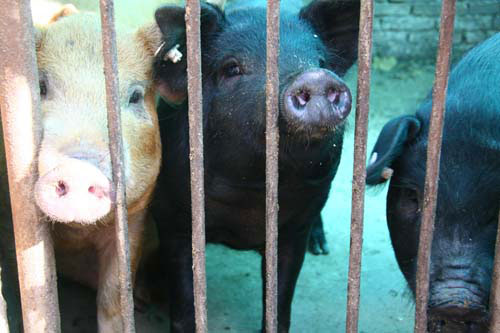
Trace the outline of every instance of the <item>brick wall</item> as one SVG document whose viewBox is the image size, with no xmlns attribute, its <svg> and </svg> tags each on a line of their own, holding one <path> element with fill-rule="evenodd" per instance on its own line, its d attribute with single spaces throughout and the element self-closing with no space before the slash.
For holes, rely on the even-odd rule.
<svg viewBox="0 0 500 333">
<path fill-rule="evenodd" d="M 379 57 L 394 57 L 399 60 L 408 59 L 435 59 L 437 47 L 441 5 L 441 0 L 375 0 L 374 37 L 374 56 Z M 500 31 L 500 0 L 457 0 L 457 11 L 455 23 L 453 55 L 454 59 L 458 58 L 466 51 L 493 34 Z"/>
</svg>

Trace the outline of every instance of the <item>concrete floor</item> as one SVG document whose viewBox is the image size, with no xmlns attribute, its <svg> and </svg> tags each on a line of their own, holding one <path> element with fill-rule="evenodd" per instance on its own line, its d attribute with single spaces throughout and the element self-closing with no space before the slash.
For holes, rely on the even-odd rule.
<svg viewBox="0 0 500 333">
<path fill-rule="evenodd" d="M 294 297 L 291 332 L 345 332 L 345 317 L 349 244 L 354 120 L 351 114 L 350 125 L 345 138 L 345 146 L 339 171 L 334 181 L 331 194 L 323 213 L 327 237 L 331 252 L 326 256 L 307 255 L 298 283 Z M 385 202 L 386 188 L 368 190 L 366 201 L 359 332 L 372 333 L 412 332 L 414 307 L 403 278 L 397 266 L 390 243 L 385 218 Z M 208 320 L 210 332 L 258 332 L 261 321 L 261 300 L 260 257 L 257 253 L 234 251 L 219 245 L 207 245 Z M 433 67 L 414 63 L 398 64 L 391 70 L 387 70 L 383 59 L 375 59 L 371 97 L 371 110 L 368 146 L 370 151 L 381 128 L 387 120 L 396 115 L 412 112 L 419 101 L 426 95 L 433 78 Z M 63 322 L 63 332 L 94 332 L 96 327 L 94 298 L 95 294 L 74 284 L 64 283 L 61 287 L 61 307 Z M 169 326 L 164 305 L 150 307 L 136 314 L 137 332 L 165 332 Z M 356 67 L 346 76 L 350 87 L 355 91 L 356 79 Z"/>
</svg>

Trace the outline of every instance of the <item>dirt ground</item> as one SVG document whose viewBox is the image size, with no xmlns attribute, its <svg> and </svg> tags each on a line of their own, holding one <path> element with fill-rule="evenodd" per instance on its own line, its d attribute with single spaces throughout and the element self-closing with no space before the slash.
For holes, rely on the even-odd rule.
<svg viewBox="0 0 500 333">
<path fill-rule="evenodd" d="M 293 307 L 291 332 L 345 332 L 345 320 L 350 220 L 354 119 L 354 110 L 345 137 L 345 144 L 340 167 L 333 184 L 331 193 L 323 214 L 331 254 L 325 256 L 307 255 L 295 293 Z M 395 261 L 385 221 L 385 202 L 386 188 L 368 191 L 366 198 L 359 332 L 373 333 L 412 332 L 414 307 L 407 288 Z M 260 256 L 253 252 L 239 252 L 217 245 L 207 245 L 208 323 L 210 332 L 257 332 L 261 324 L 261 301 Z M 398 63 L 393 59 L 374 59 L 372 82 L 368 151 L 373 146 L 380 130 L 387 120 L 397 115 L 414 112 L 418 102 L 424 98 L 431 86 L 433 78 L 433 66 L 414 63 Z M 96 332 L 95 293 L 69 282 L 64 282 L 59 286 L 63 332 Z M 117 1 L 117 20 L 132 27 L 138 26 L 152 16 L 153 10 L 160 1 L 156 0 L 130 1 L 125 7 L 122 1 Z M 164 309 L 157 305 L 136 313 L 137 332 L 168 332 L 168 318 Z M 356 67 L 347 74 L 347 81 L 354 94 L 356 83 Z M 95 9 L 97 1 L 73 1 L 81 9 Z"/>
<path fill-rule="evenodd" d="M 349 241 L 353 147 L 354 118 L 351 114 L 345 140 L 345 145 L 339 171 L 334 181 L 330 197 L 323 212 L 327 236 L 331 253 L 326 256 L 307 255 L 296 289 L 293 305 L 291 332 L 345 332 L 345 320 Z M 369 190 L 366 196 L 364 242 L 362 264 L 361 297 L 359 332 L 372 333 L 412 332 L 414 307 L 407 288 L 395 261 L 385 221 L 385 202 L 386 188 Z M 261 322 L 261 300 L 260 257 L 257 253 L 235 251 L 219 245 L 207 245 L 208 320 L 210 332 L 257 332 Z M 368 148 L 372 148 L 380 130 L 387 120 L 396 115 L 413 112 L 419 101 L 427 94 L 433 79 L 433 66 L 414 63 L 398 64 L 389 70 L 382 59 L 375 59 L 372 83 Z M 95 306 L 95 293 L 67 282 L 60 286 L 63 332 L 94 332 L 96 327 Z M 137 332 L 165 332 L 168 328 L 168 319 L 163 308 L 155 306 L 136 313 Z M 356 81 L 356 67 L 347 74 L 348 85 L 355 91 Z"/>
</svg>

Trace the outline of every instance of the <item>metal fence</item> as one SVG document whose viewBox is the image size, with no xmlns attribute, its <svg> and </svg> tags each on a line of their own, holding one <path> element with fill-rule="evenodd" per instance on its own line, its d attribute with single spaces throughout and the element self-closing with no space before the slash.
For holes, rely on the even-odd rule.
<svg viewBox="0 0 500 333">
<path fill-rule="evenodd" d="M 34 203 L 32 190 L 36 179 L 36 154 L 41 135 L 40 128 L 38 80 L 29 0 L 0 1 L 0 9 L 4 15 L 0 23 L 0 102 L 8 168 L 24 326 L 25 332 L 61 332 L 52 241 L 48 225 L 39 221 L 39 213 Z M 202 107 L 200 36 L 200 0 L 186 0 L 186 9 L 190 149 L 192 208 L 192 237 L 196 330 L 207 333 L 205 250 Z M 415 332 L 425 332 L 427 328 L 427 310 L 430 252 L 435 214 L 442 132 L 455 8 L 455 0 L 443 0 L 429 139 L 423 213 L 418 256 Z M 366 171 L 366 150 L 372 44 L 373 0 L 362 0 L 358 54 L 358 82 L 355 130 L 355 150 L 352 198 L 351 243 L 349 266 L 346 332 L 358 332 L 364 200 Z M 268 0 L 267 10 L 266 153 L 266 250 L 265 319 L 267 332 L 277 332 L 278 142 L 279 135 L 277 126 L 279 86 L 278 63 L 279 41 L 279 0 Z M 135 332 L 133 306 L 123 172 L 123 160 L 118 91 L 115 32 L 112 0 L 100 0 L 103 41 L 104 68 L 106 84 L 110 149 L 112 160 L 117 243 L 120 263 L 121 308 L 125 332 Z M 500 256 L 496 254 L 491 295 L 491 331 L 500 331 Z"/>
</svg>

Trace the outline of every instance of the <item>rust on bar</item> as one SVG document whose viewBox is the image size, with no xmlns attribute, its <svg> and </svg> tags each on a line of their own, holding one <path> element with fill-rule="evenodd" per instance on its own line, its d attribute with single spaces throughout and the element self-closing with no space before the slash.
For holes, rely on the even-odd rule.
<svg viewBox="0 0 500 333">
<path fill-rule="evenodd" d="M 496 332 L 500 331 L 500 244 L 500 232 L 497 231 L 496 245 L 495 248 L 494 266 L 492 276 L 490 296 L 490 332 Z M 500 214 L 499 212 L 498 225 L 500 227 Z"/>
<path fill-rule="evenodd" d="M 346 332 L 354 333 L 358 331 L 358 326 L 360 295 L 360 280 L 363 234 L 364 202 L 365 197 L 367 134 L 369 107 L 370 87 L 372 44 L 373 16 L 373 0 L 362 0 L 360 6 L 360 22 L 358 46 L 358 78 L 355 123 L 354 161 L 353 174 L 350 249 L 348 280 L 348 288 L 346 322 Z"/>
<path fill-rule="evenodd" d="M 207 333 L 206 287 L 205 248 L 205 211 L 204 178 L 203 131 L 201 57 L 200 14 L 200 0 L 186 0 L 186 13 L 187 63 L 188 83 L 189 121 L 190 163 L 192 216 L 192 245 L 193 267 L 193 281 L 196 333 Z"/>
<path fill-rule="evenodd" d="M 10 192 L 10 197 L 14 229 L 24 332 L 60 332 L 60 322 L 53 243 L 50 230 L 50 224 L 41 222 L 40 217 L 33 195 L 33 188 L 37 178 L 37 150 L 41 139 L 39 86 L 32 19 L 29 0 L 0 2 L 0 11 L 2 15 L 0 22 L 0 92 L 0 104 Z"/>
<path fill-rule="evenodd" d="M 134 315 L 134 307 L 131 276 L 128 230 L 128 218 L 125 189 L 124 163 L 121 122 L 117 60 L 116 35 L 114 21 L 114 0 L 100 0 L 104 69 L 106 85 L 106 100 L 108 120 L 109 142 L 112 169 L 113 187 L 111 198 L 115 205 L 115 223 L 116 241 L 119 268 L 120 294 L 120 303 L 123 328 L 124 332 L 135 332 Z"/>
<path fill-rule="evenodd" d="M 268 0 L 267 5 L 266 74 L 266 233 L 265 256 L 265 329 L 267 333 L 277 332 L 278 324 L 277 312 L 278 265 L 277 259 L 278 245 L 278 165 L 279 143 L 278 121 L 279 91 L 279 74 L 278 59 L 279 55 L 280 7 L 280 0 Z"/>
<path fill-rule="evenodd" d="M 415 332 L 422 333 L 427 332 L 427 310 L 429 286 L 429 274 L 430 260 L 437 200 L 440 161 L 446 96 L 454 23 L 456 0 L 443 0 L 442 7 L 439 37 L 439 42 L 435 74 L 435 80 L 432 95 L 432 109 L 429 129 L 424 194 L 417 261 L 416 294 L 415 327 Z"/>
</svg>

